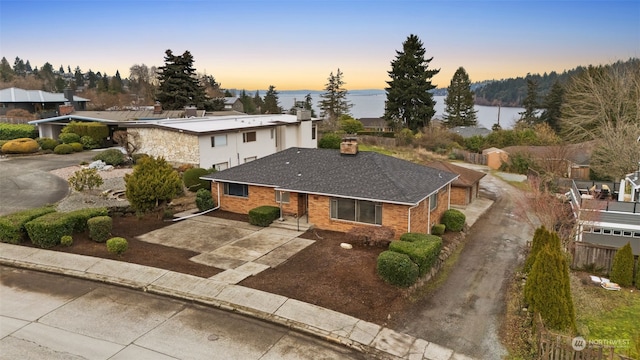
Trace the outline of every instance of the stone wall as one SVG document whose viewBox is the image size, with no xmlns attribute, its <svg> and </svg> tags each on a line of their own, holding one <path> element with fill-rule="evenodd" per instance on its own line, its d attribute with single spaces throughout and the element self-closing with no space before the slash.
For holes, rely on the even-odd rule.
<svg viewBox="0 0 640 360">
<path fill-rule="evenodd" d="M 187 164 L 198 166 L 200 162 L 198 137 L 194 135 L 154 128 L 138 128 L 130 130 L 139 133 L 140 143 L 140 147 L 137 152 L 157 157 L 162 157 L 173 166 Z"/>
</svg>

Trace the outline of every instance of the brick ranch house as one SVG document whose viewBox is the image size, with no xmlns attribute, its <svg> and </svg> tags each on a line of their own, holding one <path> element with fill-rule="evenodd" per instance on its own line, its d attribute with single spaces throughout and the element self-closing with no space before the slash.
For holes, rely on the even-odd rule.
<svg viewBox="0 0 640 360">
<path fill-rule="evenodd" d="M 346 232 L 355 227 L 366 226 L 385 226 L 394 230 L 396 238 L 407 232 L 430 233 L 432 225 L 439 223 L 441 216 L 450 206 L 451 184 L 459 175 L 373 152 L 359 152 L 355 138 L 349 138 L 342 142 L 340 151 L 331 149 L 292 148 L 222 171 L 203 176 L 202 179 L 211 180 L 212 197 L 221 210 L 246 214 L 253 208 L 264 205 L 280 206 L 283 216 L 295 216 L 320 229 Z"/>
</svg>

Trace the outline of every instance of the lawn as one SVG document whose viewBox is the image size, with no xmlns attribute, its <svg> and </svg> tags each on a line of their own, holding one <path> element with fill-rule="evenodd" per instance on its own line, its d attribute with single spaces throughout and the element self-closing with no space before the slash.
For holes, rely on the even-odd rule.
<svg viewBox="0 0 640 360">
<path fill-rule="evenodd" d="M 586 274 L 580 273 L 572 273 L 572 290 L 574 303 L 576 310 L 576 319 L 578 332 L 588 341 L 616 347 L 616 353 L 634 358 L 640 358 L 640 290 L 628 288 L 617 291 L 608 291 L 591 282 Z"/>
</svg>

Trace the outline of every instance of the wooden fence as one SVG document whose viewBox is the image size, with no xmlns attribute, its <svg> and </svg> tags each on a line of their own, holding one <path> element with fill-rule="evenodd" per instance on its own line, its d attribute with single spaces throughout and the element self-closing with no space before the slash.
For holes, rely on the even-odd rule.
<svg viewBox="0 0 640 360">
<path fill-rule="evenodd" d="M 459 149 L 452 149 L 454 153 L 455 154 L 460 157 L 461 156 L 464 160 L 464 161 L 469 163 L 483 165 L 487 165 L 487 156 L 482 154 L 470 152 L 465 150 Z"/>
<path fill-rule="evenodd" d="M 609 273 L 613 263 L 613 259 L 617 251 L 617 248 L 615 248 L 583 242 L 574 242 L 573 251 L 573 258 L 571 267 L 575 269 L 581 269 L 586 267 L 590 267 L 596 269 L 600 269 L 605 273 Z"/>
</svg>

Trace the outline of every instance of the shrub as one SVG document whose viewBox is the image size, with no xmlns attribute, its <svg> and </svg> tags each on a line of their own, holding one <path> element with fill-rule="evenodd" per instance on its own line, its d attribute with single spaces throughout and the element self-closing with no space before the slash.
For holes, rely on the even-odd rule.
<svg viewBox="0 0 640 360">
<path fill-rule="evenodd" d="M 57 140 L 49 138 L 39 138 L 36 140 L 40 146 L 41 150 L 54 150 L 56 146 L 60 144 Z"/>
<path fill-rule="evenodd" d="M 65 216 L 69 218 L 73 223 L 73 230 L 76 232 L 81 232 L 87 229 L 87 223 L 89 219 L 100 216 L 107 216 L 109 211 L 105 208 L 85 208 L 65 213 Z"/>
<path fill-rule="evenodd" d="M 192 192 L 196 192 L 201 189 L 210 189 L 210 181 L 206 180 L 201 180 L 200 177 L 208 174 L 213 171 L 202 168 L 192 168 L 185 171 L 183 175 L 183 181 L 185 186 L 188 190 Z"/>
<path fill-rule="evenodd" d="M 610 277 L 610 281 L 617 283 L 621 286 L 628 287 L 632 285 L 633 279 L 634 257 L 629 241 L 626 245 L 618 249 L 614 257 Z"/>
<path fill-rule="evenodd" d="M 87 150 L 99 148 L 100 146 L 98 142 L 90 136 L 85 136 L 80 137 L 80 142 L 83 146 L 84 149 L 89 149 Z"/>
<path fill-rule="evenodd" d="M 109 136 L 109 129 L 107 125 L 102 123 L 96 122 L 82 122 L 72 121 L 62 129 L 62 133 L 73 133 L 77 134 L 82 137 L 87 136 L 91 137 L 96 144 L 99 144 L 105 139 Z"/>
<path fill-rule="evenodd" d="M 60 244 L 63 246 L 69 247 L 70 246 L 73 244 L 73 240 L 72 236 L 68 235 L 61 237 Z"/>
<path fill-rule="evenodd" d="M 340 149 L 340 145 L 342 140 L 341 136 L 335 133 L 325 133 L 322 137 L 318 142 L 318 148 L 335 149 Z"/>
<path fill-rule="evenodd" d="M 82 191 L 87 187 L 90 191 L 94 188 L 100 187 L 104 182 L 102 178 L 98 173 L 97 169 L 93 168 L 87 168 L 76 171 L 68 180 L 69 183 L 72 188 L 77 191 Z"/>
<path fill-rule="evenodd" d="M 26 210 L 7 215 L 0 217 L 0 241 L 5 243 L 18 244 L 27 236 L 27 232 L 25 228 L 26 223 L 34 219 L 49 213 L 55 212 L 55 208 L 48 206 L 39 208 Z"/>
<path fill-rule="evenodd" d="M 62 143 L 67 144 L 75 143 L 79 143 L 81 138 L 80 135 L 73 133 L 68 133 L 70 132 L 64 133 L 64 132 L 59 135 L 59 139 Z"/>
<path fill-rule="evenodd" d="M 14 124 L 0 123 L 0 140 L 10 140 L 22 138 L 35 138 L 39 135 L 35 125 L 23 124 Z"/>
<path fill-rule="evenodd" d="M 384 251 L 378 256 L 376 268 L 377 273 L 384 281 L 397 286 L 408 287 L 415 283 L 418 277 L 419 273 L 418 267 L 407 255 L 391 251 Z"/>
<path fill-rule="evenodd" d="M 431 230 L 432 235 L 440 236 L 444 234 L 446 229 L 446 225 L 442 224 L 434 224 Z"/>
<path fill-rule="evenodd" d="M 111 234 L 113 223 L 112 218 L 108 216 L 99 216 L 91 218 L 87 221 L 87 225 L 89 232 L 89 237 L 93 240 L 97 242 L 106 242 Z"/>
<path fill-rule="evenodd" d="M 401 236 L 401 241 L 393 241 L 389 246 L 389 250 L 407 255 L 419 268 L 419 276 L 422 276 L 429 271 L 437 259 L 442 247 L 442 238 L 433 235 L 421 234 L 410 235 L 411 241 L 405 241 Z M 403 234 L 404 236 L 408 234 Z"/>
<path fill-rule="evenodd" d="M 138 153 L 139 154 L 133 154 L 132 156 L 132 160 L 133 164 L 138 164 L 140 160 L 144 158 L 148 158 L 150 156 L 146 154 L 142 154 Z"/>
<path fill-rule="evenodd" d="M 213 200 L 211 191 L 210 191 L 206 189 L 201 189 L 197 191 L 196 196 L 196 205 L 200 212 L 201 211 L 205 211 L 214 208 L 215 204 Z"/>
<path fill-rule="evenodd" d="M 449 209 L 444 212 L 440 221 L 440 223 L 445 225 L 446 230 L 454 232 L 458 232 L 462 230 L 464 226 L 466 220 L 466 216 L 460 211 L 456 209 Z"/>
<path fill-rule="evenodd" d="M 60 144 L 54 148 L 54 153 L 57 154 L 62 155 L 69 154 L 73 152 L 73 148 L 68 144 Z"/>
<path fill-rule="evenodd" d="M 84 149 L 83 144 L 78 142 L 72 142 L 74 143 L 70 143 L 70 144 L 74 152 L 82 152 Z"/>
<path fill-rule="evenodd" d="M 352 236 L 355 240 L 363 243 L 364 245 L 381 246 L 387 247 L 389 243 L 393 240 L 395 236 L 395 232 L 392 228 L 385 226 L 357 226 L 359 227 L 354 227 L 348 231 L 348 235 Z"/>
<path fill-rule="evenodd" d="M 21 138 L 8 141 L 2 146 L 1 151 L 6 154 L 25 154 L 37 152 L 40 147 L 38 143 L 34 139 L 28 138 Z"/>
<path fill-rule="evenodd" d="M 531 248 L 525 262 L 523 269 L 524 272 L 527 273 L 531 270 L 535 261 L 536 256 L 543 248 L 547 246 L 551 246 L 555 251 L 561 251 L 561 243 L 560 239 L 557 234 L 558 233 L 548 231 L 545 226 L 541 226 L 535 230 L 534 235 L 532 242 Z"/>
<path fill-rule="evenodd" d="M 269 226 L 272 222 L 280 217 L 280 210 L 278 207 L 265 205 L 250 210 L 248 214 L 249 216 L 249 224 L 265 227 Z"/>
<path fill-rule="evenodd" d="M 42 216 L 28 222 L 25 225 L 28 235 L 32 243 L 42 248 L 49 248 L 59 244 L 62 237 L 73 233 L 75 223 L 73 219 L 69 218 L 65 213 L 54 212 Z"/>
<path fill-rule="evenodd" d="M 96 154 L 93 158 L 94 161 L 100 160 L 104 161 L 107 165 L 117 166 L 122 164 L 126 161 L 125 156 L 119 149 L 109 149 Z"/>
<path fill-rule="evenodd" d="M 635 285 L 637 289 L 640 289 L 640 259 L 637 264 L 635 278 Z"/>
<path fill-rule="evenodd" d="M 125 252 L 128 248 L 128 244 L 127 240 L 121 237 L 115 237 L 107 240 L 106 243 L 107 250 L 111 253 L 119 255 Z"/>
<path fill-rule="evenodd" d="M 140 159 L 131 174 L 126 174 L 124 178 L 126 186 L 126 196 L 132 207 L 137 212 L 142 213 L 150 210 L 157 206 L 162 202 L 170 201 L 173 197 L 183 193 L 182 180 L 179 174 L 162 158 L 147 157 Z"/>
</svg>

